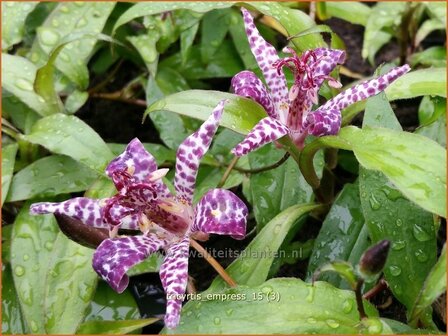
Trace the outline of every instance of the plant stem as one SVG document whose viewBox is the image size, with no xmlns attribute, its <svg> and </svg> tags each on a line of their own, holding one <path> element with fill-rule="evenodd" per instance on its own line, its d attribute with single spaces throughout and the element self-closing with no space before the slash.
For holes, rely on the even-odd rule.
<svg viewBox="0 0 448 336">
<path fill-rule="evenodd" d="M 140 106 L 147 107 L 147 104 L 145 100 L 139 99 L 132 99 L 126 98 L 121 95 L 121 91 L 115 91 L 117 92 L 109 93 L 93 93 L 89 96 L 92 98 L 106 99 L 109 100 L 117 101 L 134 105 Z"/>
<path fill-rule="evenodd" d="M 239 159 L 239 157 L 235 156 L 230 163 L 223 175 L 217 186 L 217 188 L 221 188 L 225 183 L 229 176 L 232 170 L 238 161 Z"/>
<path fill-rule="evenodd" d="M 378 283 L 371 289 L 363 295 L 363 298 L 366 299 L 370 299 L 375 296 L 383 290 L 387 288 L 388 286 L 386 280 L 382 279 L 380 279 Z"/>
<path fill-rule="evenodd" d="M 367 317 L 367 316 L 364 309 L 363 302 L 363 298 L 361 290 L 363 285 L 364 281 L 363 279 L 359 279 L 356 285 L 355 291 L 356 299 L 357 306 L 360 317 L 360 319 L 363 319 Z"/>
<path fill-rule="evenodd" d="M 255 169 L 246 169 L 235 167 L 233 169 L 238 171 L 242 173 L 255 174 L 274 169 L 280 166 L 285 162 L 287 161 L 287 160 L 290 156 L 289 152 L 286 152 L 285 154 L 280 160 L 273 164 L 268 166 L 262 167 Z"/>
<path fill-rule="evenodd" d="M 236 283 L 224 269 L 198 242 L 197 243 L 194 239 L 190 239 L 190 245 L 200 253 L 201 253 L 206 260 L 217 272 L 230 287 L 236 287 L 237 285 Z"/>
</svg>

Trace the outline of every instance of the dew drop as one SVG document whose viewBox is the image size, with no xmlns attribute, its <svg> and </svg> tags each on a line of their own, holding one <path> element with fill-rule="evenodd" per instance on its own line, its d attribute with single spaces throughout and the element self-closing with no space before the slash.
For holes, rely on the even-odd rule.
<svg viewBox="0 0 448 336">
<path fill-rule="evenodd" d="M 390 273 L 394 276 L 399 276 L 401 273 L 401 268 L 399 266 L 393 265 L 389 267 L 389 269 Z"/>
<path fill-rule="evenodd" d="M 326 319 L 326 323 L 329 327 L 334 329 L 339 327 L 340 324 L 336 321 L 332 319 L 328 319 L 327 321 Z"/>
<path fill-rule="evenodd" d="M 226 314 L 227 316 L 231 316 L 233 312 L 233 309 L 228 309 L 227 311 L 226 309 Z"/>
<path fill-rule="evenodd" d="M 406 242 L 403 240 L 399 240 L 394 242 L 393 241 L 392 248 L 392 249 L 396 251 L 401 250 L 406 246 Z"/>
<path fill-rule="evenodd" d="M 19 275 L 19 277 L 24 275 L 25 274 L 25 270 L 24 267 L 23 267 L 19 265 L 15 267 L 14 272 L 18 277 Z"/>
<path fill-rule="evenodd" d="M 400 227 L 403 223 L 404 222 L 400 219 L 397 219 L 396 222 L 395 222 L 398 227 Z"/>
<path fill-rule="evenodd" d="M 311 303 L 311 301 L 312 303 L 314 299 L 315 287 L 313 286 L 309 286 L 308 290 L 309 290 L 308 294 L 305 299 L 306 301 Z"/>
<path fill-rule="evenodd" d="M 279 224 L 275 226 L 274 229 L 274 234 L 279 234 L 281 229 L 281 225 Z"/>
<path fill-rule="evenodd" d="M 79 28 L 83 27 L 87 25 L 87 20 L 86 20 L 83 18 L 82 18 L 76 23 L 76 27 Z"/>
<path fill-rule="evenodd" d="M 31 320 L 30 323 L 31 330 L 34 332 L 37 332 L 38 331 L 38 327 L 36 322 L 35 320 Z"/>
<path fill-rule="evenodd" d="M 372 194 L 369 200 L 370 205 L 373 211 L 374 210 L 379 210 L 381 207 L 381 203 L 377 200 L 373 194 Z"/>
<path fill-rule="evenodd" d="M 60 11 L 64 13 L 68 13 L 70 11 L 68 7 L 64 5 L 65 6 L 61 6 L 60 9 Z"/>
<path fill-rule="evenodd" d="M 33 91 L 33 84 L 27 80 L 20 78 L 16 80 L 15 84 L 19 89 L 27 91 Z"/>
<path fill-rule="evenodd" d="M 23 260 L 26 261 L 30 259 L 28 258 L 30 258 L 28 254 L 24 254 L 23 256 Z"/>
<path fill-rule="evenodd" d="M 422 249 L 418 249 L 415 253 L 415 255 L 418 261 L 422 262 L 426 262 L 428 260 L 428 256 Z"/>
<path fill-rule="evenodd" d="M 350 313 L 352 311 L 353 307 L 353 301 L 351 300 L 345 300 L 342 305 L 342 309 L 344 313 Z"/>
<path fill-rule="evenodd" d="M 317 323 L 317 320 L 315 318 L 309 317 L 307 320 L 307 321 L 309 324 L 313 324 Z"/>
<path fill-rule="evenodd" d="M 268 294 L 272 292 L 273 290 L 274 289 L 270 286 L 265 286 L 267 287 L 263 287 L 261 291 L 265 294 Z"/>
<path fill-rule="evenodd" d="M 431 239 L 431 236 L 420 226 L 419 225 L 415 225 L 413 229 L 413 234 L 415 238 L 416 239 L 421 242 L 423 242 L 427 241 Z"/>
<path fill-rule="evenodd" d="M 214 323 L 215 325 L 219 325 L 221 323 L 221 319 L 219 317 L 215 317 L 214 319 Z"/>
<path fill-rule="evenodd" d="M 49 46 L 53 46 L 54 45 L 58 42 L 59 38 L 59 34 L 56 32 L 50 29 L 46 28 L 41 28 L 39 31 L 39 36 L 42 43 Z"/>
</svg>

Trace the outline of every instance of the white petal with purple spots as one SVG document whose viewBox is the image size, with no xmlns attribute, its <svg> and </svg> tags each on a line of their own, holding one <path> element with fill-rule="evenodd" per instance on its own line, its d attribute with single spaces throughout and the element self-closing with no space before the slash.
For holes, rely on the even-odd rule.
<svg viewBox="0 0 448 336">
<path fill-rule="evenodd" d="M 83 222 L 83 224 L 99 228 L 109 228 L 109 224 L 103 221 L 103 206 L 107 199 L 100 200 L 81 197 L 72 199 L 58 203 L 47 202 L 35 203 L 30 206 L 30 213 L 34 215 L 39 214 L 46 214 L 50 213 L 59 214 L 63 214 Z"/>
<path fill-rule="evenodd" d="M 242 156 L 268 143 L 272 142 L 289 133 L 289 129 L 278 121 L 272 118 L 266 117 L 259 122 L 249 133 L 244 140 L 232 149 L 232 153 L 237 156 Z"/>
<path fill-rule="evenodd" d="M 189 246 L 190 244 L 188 236 L 184 236 L 179 242 L 173 244 L 167 249 L 167 253 L 160 269 L 160 276 L 167 298 L 167 304 L 165 317 L 164 321 L 167 328 L 176 328 L 179 322 L 183 299 L 183 294 L 185 293 L 188 280 L 188 262 Z"/>
<path fill-rule="evenodd" d="M 198 203 L 195 210 L 196 214 L 195 221 L 192 228 L 192 231 L 200 231 L 206 233 L 210 233 L 224 235 L 230 235 L 236 239 L 244 239 L 246 232 L 246 226 L 248 210 L 245 204 L 232 192 L 224 189 L 214 189 L 207 192 Z"/>
<path fill-rule="evenodd" d="M 178 197 L 182 198 L 191 203 L 194 191 L 197 173 L 201 158 L 204 156 L 210 145 L 218 127 L 226 101 L 224 99 L 216 106 L 211 115 L 201 126 L 197 131 L 185 139 L 179 147 L 177 152 L 175 182 L 175 187 Z"/>
<path fill-rule="evenodd" d="M 93 256 L 93 268 L 113 289 L 119 293 L 123 292 L 129 283 L 129 279 L 126 273 L 131 267 L 141 262 L 158 250 L 166 245 L 166 241 L 154 235 L 147 236 L 141 235 L 139 236 L 128 236 L 104 240 L 98 247 Z"/>
</svg>

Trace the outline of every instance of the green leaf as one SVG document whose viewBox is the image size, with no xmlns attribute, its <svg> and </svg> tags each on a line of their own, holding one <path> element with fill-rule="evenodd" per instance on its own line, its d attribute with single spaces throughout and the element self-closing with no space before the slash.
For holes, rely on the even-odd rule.
<svg viewBox="0 0 448 336">
<path fill-rule="evenodd" d="M 64 154 L 86 165 L 90 168 L 102 173 L 107 164 L 114 158 L 113 154 L 98 134 L 85 123 L 75 116 L 68 116 L 61 114 L 56 114 L 41 119 L 33 125 L 32 129 L 30 134 L 24 136 L 24 139 L 32 143 L 38 144 L 57 154 Z"/>
<path fill-rule="evenodd" d="M 230 13 L 233 11 L 230 9 L 221 9 L 217 10 L 213 10 L 205 14 L 202 19 L 201 28 L 201 46 L 200 44 L 202 62 L 206 64 L 210 62 L 225 38 L 229 30 L 230 22 Z"/>
<path fill-rule="evenodd" d="M 190 301 L 183 307 L 180 325 L 171 332 L 181 334 L 224 334 L 228 333 L 245 334 L 261 333 L 276 334 L 306 334 L 310 333 L 329 334 L 339 333 L 344 334 L 358 334 L 359 316 L 357 310 L 353 291 L 339 290 L 324 282 L 317 282 L 313 286 L 299 279 L 287 278 L 277 278 L 258 285 L 242 286 L 224 291 L 220 297 L 213 298 L 214 293 L 202 294 L 201 302 Z M 366 302 L 366 311 L 369 316 L 377 316 L 376 309 Z"/>
<path fill-rule="evenodd" d="M 180 52 L 183 66 L 186 63 L 189 57 L 191 49 L 199 28 L 199 23 L 196 23 L 190 27 L 180 33 Z"/>
<path fill-rule="evenodd" d="M 332 262 L 325 264 L 317 269 L 314 275 L 313 274 L 313 279 L 317 280 L 322 272 L 334 272 L 342 278 L 345 279 L 350 286 L 352 290 L 355 290 L 357 284 L 358 278 L 355 272 L 353 265 L 347 262 L 343 261 L 332 261 Z"/>
<path fill-rule="evenodd" d="M 77 331 L 77 334 L 107 334 L 112 335 L 117 334 L 121 335 L 124 334 L 128 334 L 135 330 L 146 326 L 155 322 L 160 319 L 154 318 L 147 318 L 149 319 L 133 320 L 109 321 L 93 321 L 85 322 L 81 325 Z"/>
<path fill-rule="evenodd" d="M 66 193 L 77 192 L 85 190 L 96 180 L 98 176 L 95 172 L 67 156 L 54 155 L 37 160 L 17 173 L 13 178 L 7 200 L 9 202 L 29 199 L 38 196 L 44 198 Z"/>
<path fill-rule="evenodd" d="M 46 284 L 45 303 L 44 307 L 45 317 L 45 328 L 48 334 L 71 334 L 75 332 L 85 316 L 85 311 L 91 300 L 94 294 L 98 278 L 92 267 L 92 258 L 94 250 L 82 246 L 70 240 L 60 231 L 52 249 L 52 256 L 53 258 L 48 267 L 48 272 Z M 42 311 L 42 305 L 38 308 Z"/>
<path fill-rule="evenodd" d="M 44 98 L 39 95 L 34 91 L 33 84 L 35 80 L 37 70 L 34 64 L 27 60 L 26 58 L 2 53 L 2 81 L 3 89 L 7 92 L 3 92 L 3 96 L 11 95 L 19 100 L 34 111 L 43 116 L 51 114 L 51 110 L 46 104 Z"/>
<path fill-rule="evenodd" d="M 368 6 L 360 2 L 330 1 L 332 2 L 326 2 L 326 11 L 329 17 L 336 17 L 352 23 L 361 25 L 365 26 L 367 24 L 369 16 L 371 15 L 371 8 Z"/>
<path fill-rule="evenodd" d="M 252 7 L 264 14 L 272 17 L 279 22 L 286 32 L 288 36 L 293 36 L 299 33 L 315 26 L 315 22 L 304 12 L 299 10 L 288 8 L 283 6 L 279 3 L 275 2 L 246 2 L 247 7 Z M 292 42 L 298 51 L 302 51 L 319 47 L 324 47 L 325 43 L 322 36 L 316 34 L 300 37 L 302 38 L 292 40 Z"/>
<path fill-rule="evenodd" d="M 338 136 L 328 136 L 319 138 L 303 149 L 300 159 L 301 170 L 310 185 L 318 185 L 319 181 L 314 171 L 310 169 L 312 165 L 311 161 L 315 153 L 320 149 L 324 147 L 340 148 L 353 151 L 361 165 L 368 169 L 377 170 L 385 174 L 390 181 L 408 198 L 424 209 L 445 217 L 446 205 L 446 179 L 444 163 L 446 159 L 446 151 L 434 141 L 420 135 L 404 132 L 381 128 L 372 128 L 360 129 L 356 127 L 350 126 L 342 128 Z M 413 158 L 411 163 L 408 158 Z"/>
<path fill-rule="evenodd" d="M 417 134 L 421 134 L 419 135 L 425 136 L 435 141 L 445 148 L 446 146 L 446 116 L 447 115 L 443 114 L 434 122 L 428 125 L 419 128 L 414 132 Z"/>
<path fill-rule="evenodd" d="M 390 85 L 385 91 L 389 100 L 406 99 L 424 95 L 428 95 L 446 97 L 446 67 L 442 68 L 436 68 L 422 69 L 410 72 L 404 75 Z"/>
<path fill-rule="evenodd" d="M 427 137 L 439 143 L 442 147 L 446 147 L 446 100 L 437 98 L 439 97 L 432 98 L 432 100 L 430 96 L 425 96 L 422 100 L 419 107 L 419 115 L 420 127 L 414 132 Z"/>
<path fill-rule="evenodd" d="M 24 334 L 28 333 L 26 327 L 20 308 L 17 293 L 15 289 L 12 275 L 11 266 L 3 264 L 2 271 L 2 334 Z M 4 231 L 4 228 L 1 230 Z M 3 248 L 3 242 L 2 245 Z"/>
<path fill-rule="evenodd" d="M 13 271 L 14 284 L 17 291 L 22 313 L 28 329 L 34 334 L 43 334 L 47 332 L 45 328 L 45 313 L 42 307 L 47 296 L 45 290 L 45 284 L 49 261 L 53 254 L 53 246 L 59 230 L 53 215 L 33 216 L 29 215 L 29 202 L 22 207 L 13 225 L 11 249 L 11 267 Z"/>
<path fill-rule="evenodd" d="M 25 22 L 27 17 L 30 12 L 32 12 L 38 3 L 36 2 L 25 2 L 27 1 L 15 2 L 9 1 L 7 2 L 3 2 L 1 6 L 2 14 L 2 50 L 8 50 L 14 45 L 22 41 L 24 35 L 25 27 Z"/>
<path fill-rule="evenodd" d="M 29 55 L 31 61 L 39 67 L 43 66 L 47 61 L 49 56 L 57 45 L 70 34 L 86 34 L 95 35 L 101 33 L 108 17 L 116 3 L 82 2 L 68 2 L 66 3 L 60 3 L 52 12 L 41 26 L 37 28 L 37 35 Z M 57 68 L 74 83 L 81 89 L 85 89 L 88 85 L 88 77 L 87 62 L 95 46 L 95 39 L 81 39 L 64 47 L 55 63 Z"/>
<path fill-rule="evenodd" d="M 136 36 L 128 36 L 127 38 L 132 44 L 137 51 L 138 51 L 151 75 L 155 76 L 159 55 L 157 51 L 156 44 L 160 38 L 160 34 L 157 28 L 152 29 L 148 29 L 148 33 Z"/>
<path fill-rule="evenodd" d="M 342 190 L 335 200 L 323 223 L 315 242 L 313 251 L 308 264 L 307 276 L 310 280 L 313 273 L 320 267 L 330 262 L 338 260 L 347 261 L 354 265 L 358 263 L 363 252 L 368 248 L 369 244 L 366 227 L 364 225 L 364 218 L 361 209 L 358 181 L 352 184 L 345 184 Z M 329 282 L 338 288 L 348 288 L 346 284 L 340 278 L 333 274 L 323 274 L 318 278 Z"/>
<path fill-rule="evenodd" d="M 423 22 L 423 23 L 418 30 L 415 37 L 415 44 L 416 46 L 420 44 L 429 34 L 435 30 L 442 30 L 446 29 L 446 18 L 444 22 L 438 19 L 430 19 Z"/>
<path fill-rule="evenodd" d="M 417 324 L 418 320 L 421 314 L 441 295 L 446 292 L 447 275 L 446 272 L 446 244 L 445 244 L 442 251 L 441 255 L 429 274 L 425 281 L 420 293 L 419 294 L 410 314 L 410 318 L 411 324 Z"/>
<path fill-rule="evenodd" d="M 262 118 L 266 117 L 266 113 L 262 107 L 251 99 L 245 98 L 232 94 L 216 91 L 192 90 L 176 93 L 166 97 L 150 105 L 145 112 L 145 117 L 151 112 L 160 110 L 169 111 L 188 116 L 202 120 L 206 120 L 210 115 L 212 111 L 222 99 L 229 99 L 229 101 L 225 106 L 224 113 L 220 125 L 231 129 L 242 134 L 247 134 Z"/>
<path fill-rule="evenodd" d="M 75 90 L 66 98 L 65 103 L 65 109 L 66 113 L 71 114 L 73 114 L 77 112 L 87 101 L 89 97 L 89 96 L 88 92 Z"/>
<path fill-rule="evenodd" d="M 140 275 L 141 274 L 158 272 L 163 261 L 163 256 L 157 253 L 153 254 L 142 262 L 132 267 L 127 273 L 128 276 Z"/>
<path fill-rule="evenodd" d="M 390 183 L 388 176 L 378 172 L 371 171 L 360 167 L 360 190 L 362 209 L 373 244 L 387 238 L 392 244 L 384 270 L 385 277 L 395 297 L 409 309 L 411 309 L 426 276 L 436 259 L 436 236 L 432 214 L 422 209 L 405 198 L 395 186 Z M 401 127 L 384 94 L 383 92 L 377 96 L 368 98 L 363 126 L 386 126 L 401 131 Z M 414 146 L 416 142 L 409 142 L 409 146 Z"/>
<path fill-rule="evenodd" d="M 310 186 L 306 183 L 293 158 L 290 158 L 278 168 L 255 174 L 251 174 L 250 179 L 250 188 L 252 195 L 252 203 L 257 225 L 258 231 L 262 229 L 274 216 L 292 205 L 309 202 L 313 197 L 313 192 Z M 284 150 L 280 150 L 273 145 L 269 145 L 263 147 L 249 155 L 250 169 L 256 169 L 269 166 L 279 161 L 285 154 Z M 323 160 L 320 156 L 320 167 L 323 167 Z"/>
<path fill-rule="evenodd" d="M 158 14 L 178 9 L 188 9 L 200 13 L 205 13 L 214 9 L 231 7 L 235 2 L 206 2 L 200 3 L 178 2 L 169 2 L 156 1 L 149 3 L 138 3 L 134 5 L 119 17 L 114 26 L 113 30 L 113 34 L 115 34 L 116 30 L 121 26 L 135 19 L 146 16 Z"/>
<path fill-rule="evenodd" d="M 1 174 L 2 172 L 2 193 L 1 204 L 2 207 L 10 188 L 10 185 L 14 169 L 15 161 L 18 145 L 15 143 L 9 145 L 3 146 L 1 151 L 2 163 Z"/>
<path fill-rule="evenodd" d="M 247 285 L 254 286 L 259 285 L 265 281 L 268 275 L 271 266 L 282 243 L 286 236 L 298 219 L 307 213 L 320 207 L 314 204 L 299 204 L 291 207 L 283 211 L 271 220 L 257 235 L 240 255 L 225 271 L 240 285 Z M 227 287 L 225 282 L 218 276 L 212 283 L 206 292 L 217 292 Z"/>
<path fill-rule="evenodd" d="M 122 293 L 119 294 L 112 289 L 105 281 L 99 281 L 93 298 L 86 309 L 86 316 L 84 322 L 96 321 L 113 320 L 117 321 L 126 320 L 134 320 L 140 318 L 140 313 L 134 298 L 129 289 L 127 289 Z M 78 328 L 77 333 L 80 332 Z"/>
<path fill-rule="evenodd" d="M 410 61 L 411 66 L 414 67 L 419 64 L 428 66 L 441 67 L 446 67 L 446 49 L 441 46 L 434 46 L 424 50 L 420 52 L 415 53 L 411 56 Z"/>
<path fill-rule="evenodd" d="M 408 5 L 406 2 L 385 2 L 383 3 L 379 2 L 373 8 L 367 20 L 365 28 L 362 52 L 362 58 L 368 58 L 373 65 L 375 53 L 393 37 L 393 29 L 401 24 L 401 18 L 406 10 Z"/>
</svg>

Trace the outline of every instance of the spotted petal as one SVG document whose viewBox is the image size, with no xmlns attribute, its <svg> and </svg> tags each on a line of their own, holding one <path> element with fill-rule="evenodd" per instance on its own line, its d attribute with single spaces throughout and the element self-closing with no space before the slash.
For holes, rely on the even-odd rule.
<svg viewBox="0 0 448 336">
<path fill-rule="evenodd" d="M 175 183 L 175 188 L 178 196 L 190 202 L 191 202 L 193 196 L 195 183 L 200 161 L 208 149 L 212 141 L 214 135 L 218 127 L 223 112 L 224 104 L 227 102 L 223 99 L 215 108 L 210 116 L 201 126 L 197 131 L 185 139 L 178 149 L 177 153 Z"/>
<path fill-rule="evenodd" d="M 173 244 L 168 248 L 167 253 L 160 269 L 160 276 L 167 298 L 167 304 L 165 317 L 164 321 L 167 328 L 176 328 L 179 322 L 183 298 L 183 294 L 185 293 L 188 280 L 188 265 L 189 243 L 189 236 L 184 236 L 181 241 Z"/>
<path fill-rule="evenodd" d="M 331 135 L 337 134 L 339 131 L 341 123 L 341 110 L 356 102 L 377 94 L 384 90 L 388 85 L 410 70 L 410 68 L 407 64 L 403 66 L 394 68 L 387 73 L 374 79 L 364 82 L 346 90 L 330 100 L 315 111 L 308 114 L 304 123 L 304 128 L 307 128 L 309 133 L 316 136 Z"/>
<path fill-rule="evenodd" d="M 236 146 L 232 149 L 232 153 L 237 156 L 242 156 L 268 143 L 272 142 L 289 133 L 289 129 L 278 121 L 270 117 L 266 117 L 259 122 L 250 132 L 243 141 Z"/>
<path fill-rule="evenodd" d="M 233 193 L 224 189 L 213 189 L 205 194 L 198 203 L 195 210 L 196 216 L 193 224 L 192 231 L 201 231 L 205 233 L 210 233 L 224 235 L 230 235 L 236 239 L 244 239 L 246 232 L 246 226 L 248 210 L 245 204 Z"/>
<path fill-rule="evenodd" d="M 269 116 L 275 119 L 279 118 L 272 99 L 265 86 L 262 82 L 253 72 L 245 70 L 240 72 L 232 78 L 231 85 L 233 89 L 234 93 L 240 96 L 247 97 L 252 99 L 258 103 L 263 106 Z"/>
<path fill-rule="evenodd" d="M 102 200 L 81 197 L 75 198 L 59 203 L 45 202 L 31 204 L 30 213 L 35 215 L 38 214 L 46 214 L 50 213 L 66 215 L 80 221 L 84 224 L 98 228 L 108 228 L 109 226 L 103 219 L 103 215 L 102 206 L 107 199 Z"/>
<path fill-rule="evenodd" d="M 255 25 L 252 16 L 245 8 L 240 8 L 243 14 L 245 29 L 251 50 L 262 72 L 274 103 L 276 107 L 277 111 L 279 111 L 281 120 L 285 122 L 287 110 L 282 107 L 288 102 L 288 90 L 285 77 L 283 73 L 278 71 L 273 65 L 279 58 L 276 49 L 270 44 L 263 39 Z"/>
<path fill-rule="evenodd" d="M 153 156 L 147 152 L 140 140 L 135 137 L 127 146 L 124 152 L 114 159 L 110 163 L 106 169 L 106 172 L 109 177 L 114 178 L 114 173 L 117 172 L 127 171 L 131 175 L 139 182 L 145 182 L 150 173 L 151 173 L 157 169 L 157 165 Z M 118 191 L 120 189 L 118 185 L 117 187 Z"/>
<path fill-rule="evenodd" d="M 128 236 L 104 240 L 98 247 L 93 256 L 93 268 L 113 289 L 119 293 L 123 292 L 129 283 L 129 279 L 126 273 L 131 267 L 143 261 L 153 253 L 166 245 L 166 241 L 161 239 L 154 235 L 147 236 L 141 235 L 139 236 Z"/>
<path fill-rule="evenodd" d="M 339 64 L 343 64 L 346 58 L 345 51 L 336 49 L 318 48 L 313 50 L 316 57 L 316 62 L 312 65 L 313 71 L 313 75 L 315 78 L 315 86 L 320 87 L 325 79 L 335 68 Z"/>
</svg>

